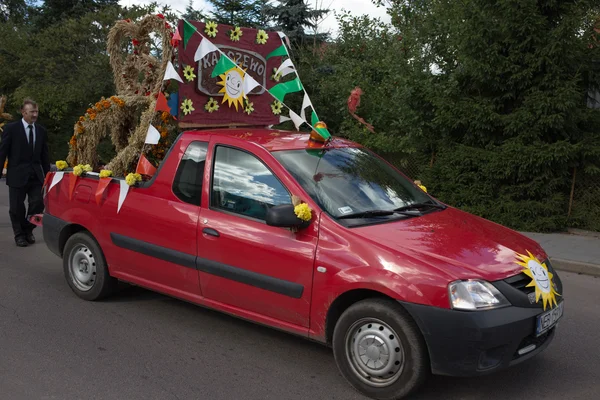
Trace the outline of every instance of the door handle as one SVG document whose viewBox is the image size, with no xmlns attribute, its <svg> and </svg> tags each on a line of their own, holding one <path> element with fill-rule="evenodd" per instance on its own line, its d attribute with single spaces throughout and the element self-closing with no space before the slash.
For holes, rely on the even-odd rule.
<svg viewBox="0 0 600 400">
<path fill-rule="evenodd" d="M 217 230 L 210 228 L 204 228 L 203 231 L 203 233 L 211 236 L 218 237 L 220 236 L 219 232 Z"/>
</svg>

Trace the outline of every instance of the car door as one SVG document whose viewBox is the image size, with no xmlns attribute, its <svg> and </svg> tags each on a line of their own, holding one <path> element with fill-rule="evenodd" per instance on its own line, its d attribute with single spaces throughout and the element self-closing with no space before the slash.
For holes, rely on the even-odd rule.
<svg viewBox="0 0 600 400">
<path fill-rule="evenodd" d="M 162 167 L 165 171 L 174 171 L 174 173 L 158 173 L 155 180 L 146 187 L 135 187 L 130 189 L 119 213 L 116 215 L 116 204 L 105 204 L 106 218 L 114 220 L 105 225 L 112 228 L 108 233 L 114 246 L 109 246 L 107 255 L 113 262 L 122 279 L 129 280 L 178 297 L 190 298 L 191 294 L 196 300 L 201 294 L 199 279 L 196 267 L 197 233 L 205 159 L 209 140 L 203 141 L 184 139 L 177 143 Z M 118 193 L 111 197 L 115 203 L 118 197 Z"/>
<path fill-rule="evenodd" d="M 198 265 L 203 295 L 208 299 L 300 327 L 308 327 L 314 263 L 317 240 L 317 223 L 313 222 L 308 228 L 295 232 L 289 229 L 265 225 L 266 210 L 274 205 L 291 203 L 291 191 L 287 188 L 294 182 L 277 175 L 272 167 L 276 162 L 266 150 L 257 147 L 255 151 L 248 151 L 228 142 L 228 138 L 213 136 L 207 165 L 211 163 L 209 182 L 205 182 L 205 192 L 198 236 Z M 268 158 L 271 163 L 265 162 L 264 158 Z"/>
</svg>

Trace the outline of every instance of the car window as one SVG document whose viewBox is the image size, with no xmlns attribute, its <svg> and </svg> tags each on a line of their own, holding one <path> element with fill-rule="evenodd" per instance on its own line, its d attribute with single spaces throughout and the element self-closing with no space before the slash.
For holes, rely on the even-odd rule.
<svg viewBox="0 0 600 400">
<path fill-rule="evenodd" d="M 216 150 L 212 184 L 211 207 L 232 212 L 265 221 L 267 211 L 271 206 L 291 203 L 290 194 L 273 173 L 256 157 L 246 152 L 240 150 L 222 146 L 218 146 Z"/>
<path fill-rule="evenodd" d="M 194 141 L 189 144 L 178 167 L 173 183 L 173 192 L 178 198 L 185 202 L 199 206 L 201 199 L 202 184 L 206 157 L 208 145 L 209 144 L 205 142 Z"/>
</svg>

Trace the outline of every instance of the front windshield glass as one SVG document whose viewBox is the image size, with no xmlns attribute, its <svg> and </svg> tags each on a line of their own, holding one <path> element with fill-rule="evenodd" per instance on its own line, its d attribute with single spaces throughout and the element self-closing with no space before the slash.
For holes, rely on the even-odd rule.
<svg viewBox="0 0 600 400">
<path fill-rule="evenodd" d="M 433 201 L 430 197 L 385 162 L 366 149 L 358 148 L 330 148 L 332 149 L 277 151 L 271 154 L 288 170 L 322 209 L 335 218 L 350 214 L 380 210 L 390 211 L 413 204 Z"/>
</svg>

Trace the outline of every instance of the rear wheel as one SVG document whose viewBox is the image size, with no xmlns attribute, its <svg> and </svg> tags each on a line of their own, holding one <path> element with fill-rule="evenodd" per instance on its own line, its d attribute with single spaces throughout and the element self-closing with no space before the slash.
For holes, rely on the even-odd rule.
<svg viewBox="0 0 600 400">
<path fill-rule="evenodd" d="M 72 291 L 78 296 L 83 299 L 92 301 L 98 300 L 111 294 L 118 287 L 118 281 L 109 275 L 105 260 L 101 250 L 99 246 L 90 234 L 83 232 L 77 232 L 68 239 L 63 252 L 63 266 L 65 277 Z"/>
<path fill-rule="evenodd" d="M 395 400 L 403 398 L 418 388 L 426 379 L 429 374 L 429 365 L 426 347 L 419 329 L 408 313 L 397 302 L 386 299 L 367 299 L 350 306 L 340 317 L 335 328 L 333 338 L 333 350 L 337 365 L 343 375 L 356 390 L 372 398 L 383 400 Z"/>
</svg>

